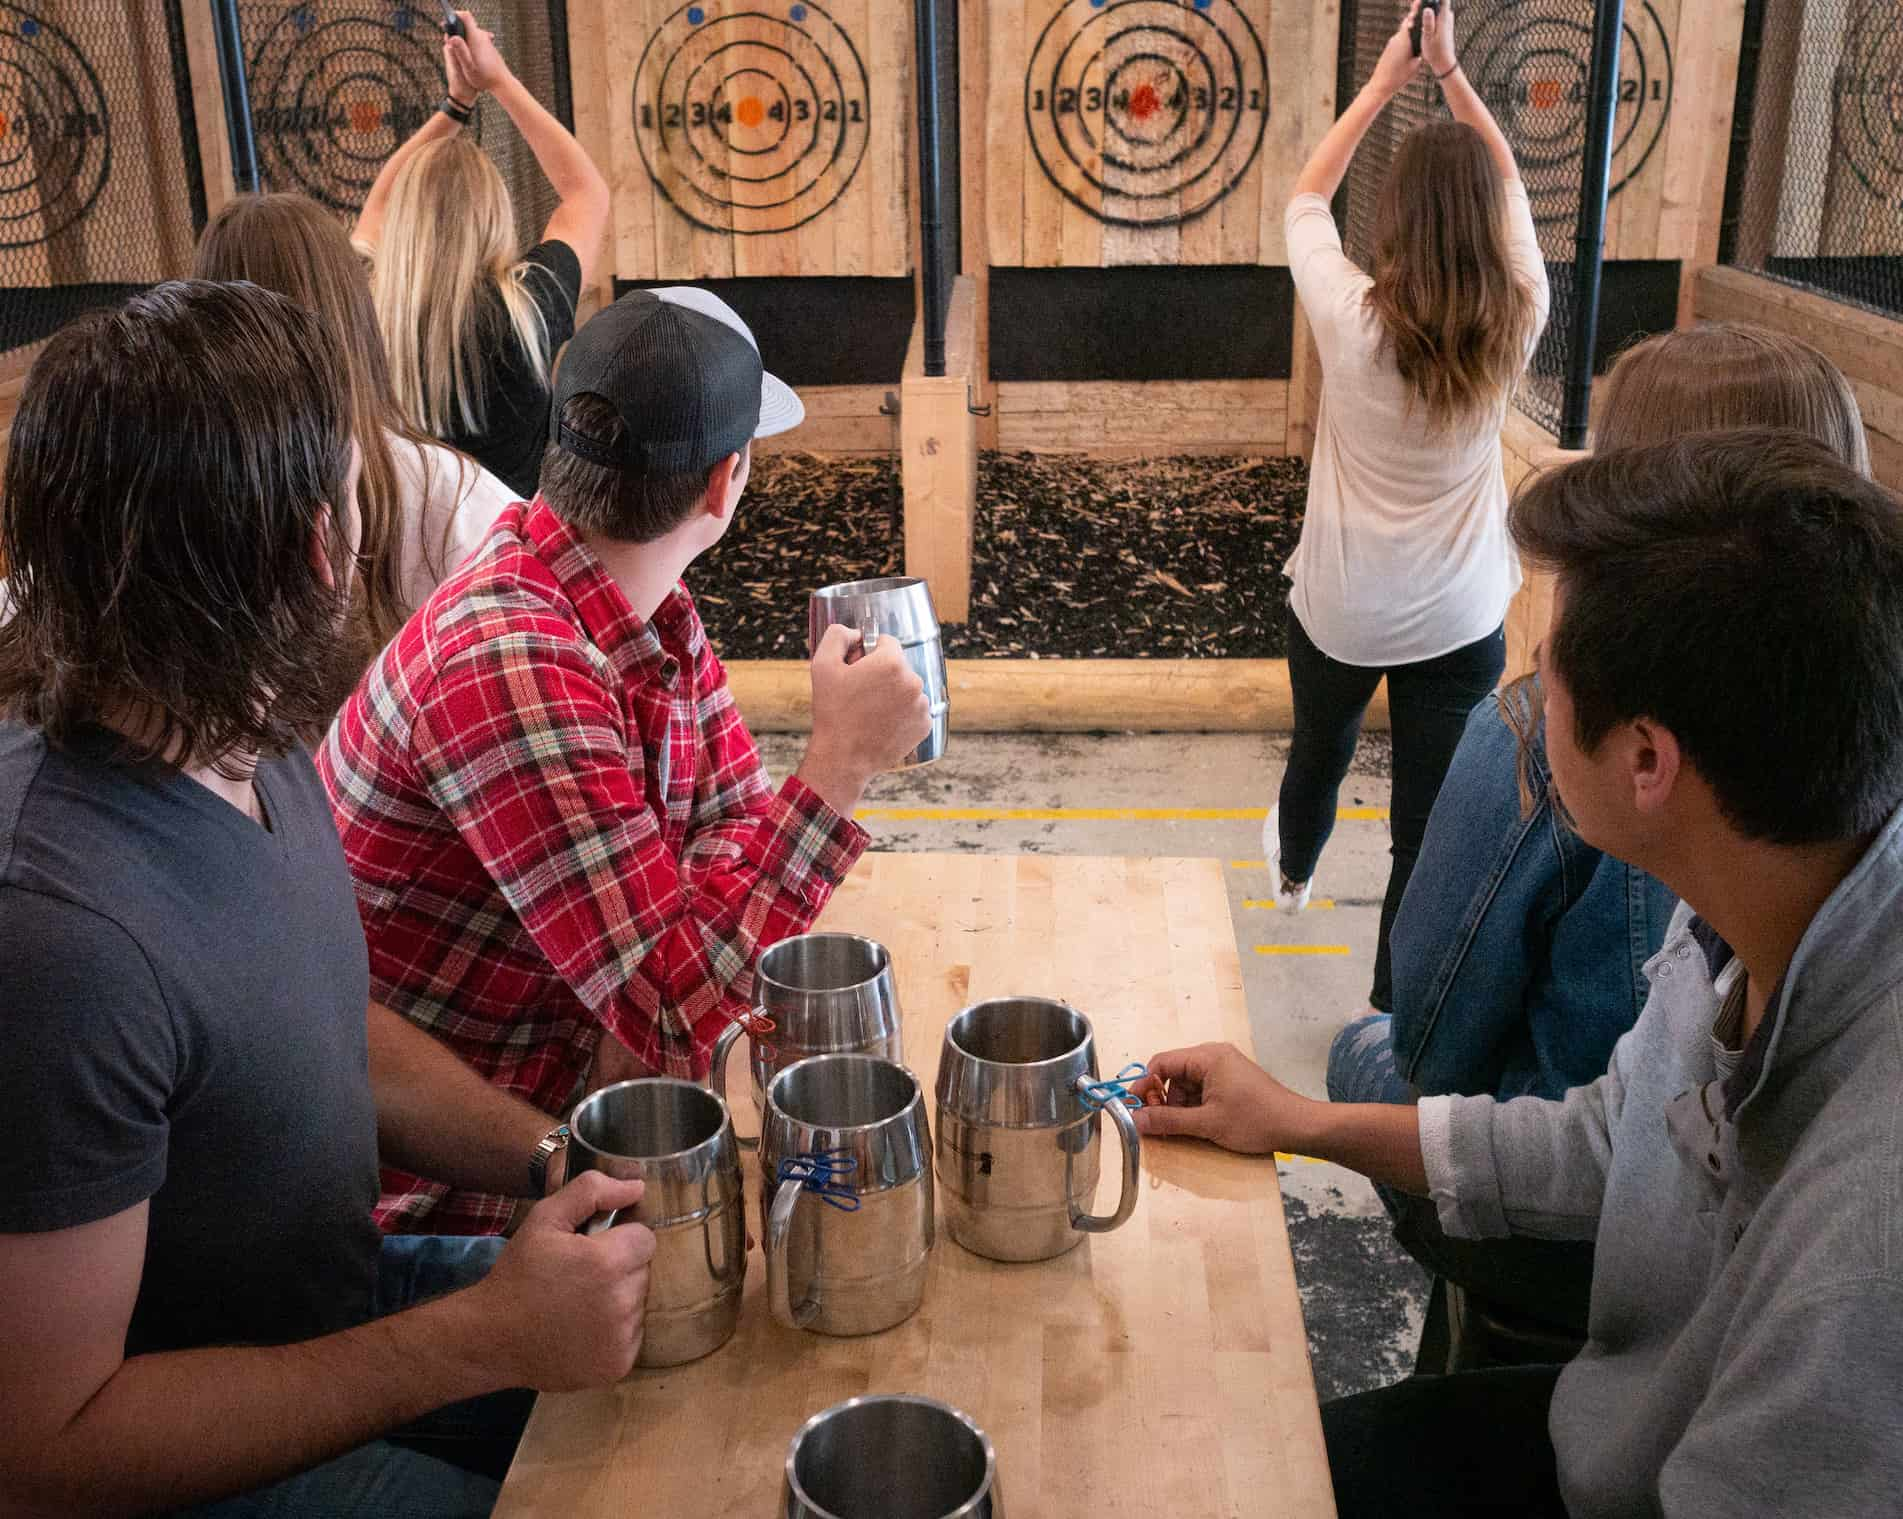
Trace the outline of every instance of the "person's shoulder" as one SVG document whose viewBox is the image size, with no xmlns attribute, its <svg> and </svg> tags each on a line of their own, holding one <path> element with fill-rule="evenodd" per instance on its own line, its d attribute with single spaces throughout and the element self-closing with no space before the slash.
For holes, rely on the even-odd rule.
<svg viewBox="0 0 1903 1519">
<path fill-rule="evenodd" d="M 524 254 L 519 264 L 526 270 L 542 271 L 552 278 L 572 302 L 579 298 L 582 274 L 579 257 L 570 244 L 559 238 L 549 238 L 537 243 Z"/>
</svg>

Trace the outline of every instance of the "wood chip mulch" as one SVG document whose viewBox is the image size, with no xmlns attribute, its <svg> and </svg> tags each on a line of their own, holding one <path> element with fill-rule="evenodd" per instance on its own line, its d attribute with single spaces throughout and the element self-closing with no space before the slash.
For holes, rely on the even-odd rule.
<svg viewBox="0 0 1903 1519">
<path fill-rule="evenodd" d="M 971 622 L 946 629 L 946 654 L 958 658 L 1282 657 L 1287 585 L 1281 570 L 1300 533 L 1307 469 L 1298 457 L 1185 457 L 1113 461 L 1079 455 L 981 454 Z M 890 459 L 781 454 L 756 458 L 750 489 L 726 538 L 691 567 L 687 579 L 722 658 L 804 658 L 806 594 L 818 584 L 902 573 L 902 517 L 896 466 Z"/>
</svg>

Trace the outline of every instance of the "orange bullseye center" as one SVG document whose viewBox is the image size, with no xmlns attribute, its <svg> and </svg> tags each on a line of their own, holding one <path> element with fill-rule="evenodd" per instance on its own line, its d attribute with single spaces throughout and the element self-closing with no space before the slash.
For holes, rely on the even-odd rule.
<svg viewBox="0 0 1903 1519">
<path fill-rule="evenodd" d="M 750 129 L 758 127 L 765 118 L 765 106 L 757 97 L 749 96 L 742 99 L 737 105 L 735 114 L 741 125 Z"/>
<path fill-rule="evenodd" d="M 1138 86 L 1131 94 L 1128 108 L 1129 114 L 1139 120 L 1145 119 L 1155 113 L 1161 104 L 1158 92 L 1154 85 L 1146 82 Z"/>
</svg>

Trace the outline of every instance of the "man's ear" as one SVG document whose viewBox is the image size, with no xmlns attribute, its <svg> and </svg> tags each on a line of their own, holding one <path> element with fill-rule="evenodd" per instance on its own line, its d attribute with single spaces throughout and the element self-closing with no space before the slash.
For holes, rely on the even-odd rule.
<svg viewBox="0 0 1903 1519">
<path fill-rule="evenodd" d="M 1685 765 L 1683 753 L 1674 734 L 1652 719 L 1638 718 L 1628 725 L 1625 736 L 1628 777 L 1633 805 L 1642 814 L 1657 816 L 1669 806 L 1678 787 Z"/>
<path fill-rule="evenodd" d="M 717 462 L 709 471 L 707 490 L 704 497 L 704 508 L 707 514 L 723 522 L 730 516 L 739 499 L 740 489 L 736 489 L 736 478 L 743 489 L 746 478 L 742 468 L 742 455 L 736 452 Z"/>
<path fill-rule="evenodd" d="M 327 590 L 336 590 L 336 575 L 329 550 L 333 527 L 333 513 L 329 503 L 323 503 L 320 508 L 309 545 L 309 561 L 320 581 Z"/>
</svg>

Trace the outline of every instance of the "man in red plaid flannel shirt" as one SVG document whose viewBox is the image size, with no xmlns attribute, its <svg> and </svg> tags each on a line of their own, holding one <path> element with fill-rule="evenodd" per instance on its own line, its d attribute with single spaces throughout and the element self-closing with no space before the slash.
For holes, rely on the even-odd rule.
<svg viewBox="0 0 1903 1519">
<path fill-rule="evenodd" d="M 804 415 L 796 395 L 763 369 L 751 333 L 730 309 L 703 290 L 635 291 L 595 317 L 569 345 L 555 388 L 539 498 L 506 511 L 481 549 L 435 592 L 372 667 L 336 722 L 318 760 L 358 893 L 375 994 L 495 1081 L 557 1116 L 597 1070 L 702 1076 L 720 1029 L 750 1008 L 753 964 L 761 948 L 807 929 L 868 842 L 850 816 L 866 783 L 922 741 L 931 724 L 921 684 L 892 640 L 849 665 L 857 638 L 835 627 L 813 657 L 813 734 L 799 771 L 774 793 L 680 574 L 727 529 L 748 477 L 751 438 L 789 429 Z M 512 1202 L 386 1171 L 378 1218 L 387 1230 L 456 1233 L 498 1232 L 510 1219 Z"/>
</svg>

